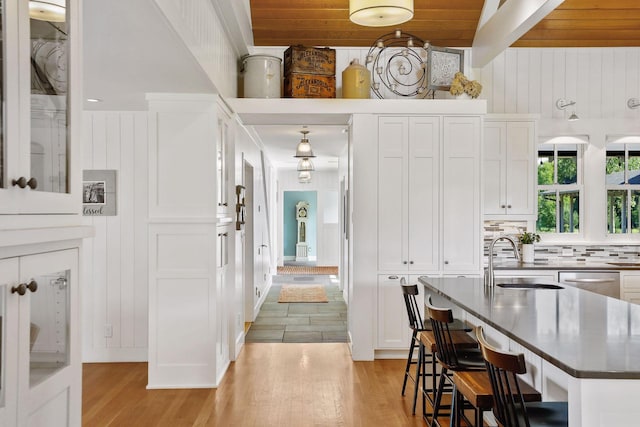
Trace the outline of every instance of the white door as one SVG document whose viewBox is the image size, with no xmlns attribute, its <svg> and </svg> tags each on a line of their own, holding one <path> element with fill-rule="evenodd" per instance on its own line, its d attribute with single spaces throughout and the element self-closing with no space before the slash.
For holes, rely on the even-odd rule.
<svg viewBox="0 0 640 427">
<path fill-rule="evenodd" d="M 507 122 L 507 153 L 505 165 L 506 173 L 506 205 L 508 214 L 535 214 L 536 197 L 535 192 L 535 182 L 536 174 L 534 170 L 535 160 L 535 139 L 534 135 L 535 127 L 534 122 Z"/>
<path fill-rule="evenodd" d="M 408 217 L 407 213 L 408 199 L 408 146 L 409 142 L 408 117 L 380 117 L 378 127 L 378 269 L 384 271 L 402 271 L 407 269 L 409 260 L 407 245 L 408 231 Z"/>
<path fill-rule="evenodd" d="M 480 146 L 481 142 L 480 133 L 480 119 L 476 117 L 444 117 L 443 146 L 443 181 L 442 206 L 443 272 L 480 274 L 481 248 L 480 239 L 481 235 L 480 226 L 481 215 L 480 208 Z"/>
<path fill-rule="evenodd" d="M 440 117 L 412 117 L 409 122 L 408 186 L 409 190 L 407 199 L 408 207 L 407 211 L 408 219 L 408 252 L 409 270 L 427 272 L 438 271 L 439 267 L 439 169 Z"/>
<path fill-rule="evenodd" d="M 243 233 L 244 254 L 243 259 L 244 301 L 245 322 L 253 322 L 255 318 L 254 313 L 254 308 L 257 302 L 254 272 L 255 265 L 254 236 L 254 230 L 255 216 L 253 198 L 254 191 L 253 168 L 249 163 L 245 161 L 244 166 L 245 200 L 245 223 Z"/>
<path fill-rule="evenodd" d="M 16 293 L 11 292 L 12 287 L 17 286 L 19 281 L 19 268 L 18 258 L 0 260 L 0 361 L 2 365 L 0 369 L 0 426 L 16 426 L 17 410 L 17 398 L 16 394 L 18 377 L 18 349 L 19 345 L 18 338 L 18 308 L 20 296 Z"/>
<path fill-rule="evenodd" d="M 20 282 L 32 285 L 20 299 L 19 353 L 18 426 L 45 426 L 50 427 L 80 425 L 81 385 L 81 364 L 79 348 L 78 271 L 78 254 L 76 249 L 20 257 Z"/>
</svg>

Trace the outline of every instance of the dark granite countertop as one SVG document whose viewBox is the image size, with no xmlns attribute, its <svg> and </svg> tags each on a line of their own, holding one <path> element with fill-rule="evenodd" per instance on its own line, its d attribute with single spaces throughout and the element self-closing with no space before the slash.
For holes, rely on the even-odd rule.
<svg viewBox="0 0 640 427">
<path fill-rule="evenodd" d="M 436 292 L 472 315 L 480 319 L 549 362 L 576 378 L 593 378 L 640 379 L 640 306 L 571 287 L 556 290 L 546 289 L 509 289 L 496 286 L 493 290 L 485 289 L 483 278 L 436 278 L 422 277 L 418 280 L 425 286 L 425 294 Z M 531 279 L 503 279 L 499 282 L 532 282 L 554 284 L 558 283 Z"/>
<path fill-rule="evenodd" d="M 544 261 L 537 261 L 533 263 L 525 263 L 512 260 L 506 261 L 494 261 L 494 270 L 516 270 L 520 269 L 527 270 L 640 270 L 640 262 L 626 261 L 625 260 L 598 263 L 567 260 L 558 261 L 554 260 Z"/>
</svg>

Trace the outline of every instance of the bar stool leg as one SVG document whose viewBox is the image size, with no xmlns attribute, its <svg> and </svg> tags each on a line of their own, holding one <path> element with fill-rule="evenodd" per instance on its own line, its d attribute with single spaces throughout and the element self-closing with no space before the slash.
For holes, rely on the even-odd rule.
<svg viewBox="0 0 640 427">
<path fill-rule="evenodd" d="M 435 400 L 433 404 L 433 410 L 432 419 L 430 425 L 432 427 L 437 425 L 437 418 L 440 407 L 443 391 L 445 386 L 446 372 L 447 372 L 446 368 L 442 368 L 442 370 L 440 374 L 440 378 L 439 383 L 437 389 Z M 423 407 L 423 415 L 426 422 L 426 407 Z"/>
<path fill-rule="evenodd" d="M 414 329 L 412 335 L 410 348 L 406 365 L 405 370 L 404 381 L 403 379 L 402 394 L 404 397 L 405 393 L 406 385 L 410 374 L 410 369 L 412 362 L 413 355 L 414 349 L 416 345 L 415 342 L 416 342 L 417 330 Z"/>
<path fill-rule="evenodd" d="M 412 415 L 415 415 L 416 406 L 417 402 L 417 397 L 418 391 L 420 387 L 420 379 L 422 375 L 423 369 L 424 351 L 424 347 L 421 343 L 418 347 L 418 358 L 415 377 L 415 383 L 413 400 Z M 423 383 L 424 385 L 424 378 Z"/>
</svg>

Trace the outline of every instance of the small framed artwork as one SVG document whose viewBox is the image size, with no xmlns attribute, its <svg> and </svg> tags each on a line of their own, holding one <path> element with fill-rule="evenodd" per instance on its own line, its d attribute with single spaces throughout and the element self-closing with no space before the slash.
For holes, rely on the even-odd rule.
<svg viewBox="0 0 640 427">
<path fill-rule="evenodd" d="M 82 196 L 83 206 L 83 215 L 88 216 L 115 216 L 117 213 L 116 207 L 117 203 L 116 184 L 116 170 L 83 170 Z"/>
<path fill-rule="evenodd" d="M 427 89 L 432 90 L 441 90 L 448 91 L 455 75 L 458 72 L 464 72 L 464 51 L 462 50 L 431 46 L 428 48 L 427 59 L 428 66 L 427 69 Z"/>
</svg>

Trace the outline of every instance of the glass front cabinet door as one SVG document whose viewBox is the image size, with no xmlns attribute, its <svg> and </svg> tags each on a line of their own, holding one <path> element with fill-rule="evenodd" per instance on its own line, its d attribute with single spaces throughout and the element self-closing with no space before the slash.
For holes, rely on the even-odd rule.
<svg viewBox="0 0 640 427">
<path fill-rule="evenodd" d="M 79 172 L 75 166 L 79 160 L 75 150 L 80 113 L 78 70 L 79 59 L 76 53 L 77 26 L 77 0 L 56 0 L 38 1 L 17 0 L 1 2 L 2 46 L 2 112 L 0 120 L 0 214 L 31 213 L 78 213 L 80 209 L 79 184 L 76 189 L 69 185 L 72 175 Z"/>
<path fill-rule="evenodd" d="M 2 316 L 1 362 L 2 366 L 0 381 L 0 426 L 67 426 L 80 424 L 80 383 L 81 373 L 77 337 L 78 320 L 77 267 L 78 253 L 77 249 L 66 250 L 0 260 L 0 312 Z"/>
</svg>

